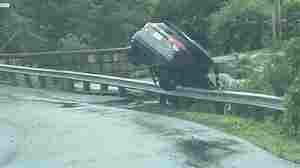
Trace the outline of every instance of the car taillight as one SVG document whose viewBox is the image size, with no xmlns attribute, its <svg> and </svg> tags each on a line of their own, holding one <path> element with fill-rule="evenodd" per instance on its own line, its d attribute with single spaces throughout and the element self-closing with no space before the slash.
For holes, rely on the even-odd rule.
<svg viewBox="0 0 300 168">
<path fill-rule="evenodd" d="M 186 50 L 186 48 L 183 43 L 182 43 L 174 37 L 169 37 L 168 41 L 174 45 L 178 50 L 183 49 L 181 50 Z"/>
</svg>

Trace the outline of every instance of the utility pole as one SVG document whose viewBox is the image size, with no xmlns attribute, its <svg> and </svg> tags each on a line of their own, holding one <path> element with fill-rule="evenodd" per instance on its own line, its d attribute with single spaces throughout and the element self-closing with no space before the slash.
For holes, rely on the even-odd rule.
<svg viewBox="0 0 300 168">
<path fill-rule="evenodd" d="M 276 41 L 280 41 L 282 38 L 282 31 L 281 14 L 281 0 L 274 0 L 273 3 L 273 9 L 274 7 L 272 17 L 273 37 L 273 40 Z"/>
</svg>

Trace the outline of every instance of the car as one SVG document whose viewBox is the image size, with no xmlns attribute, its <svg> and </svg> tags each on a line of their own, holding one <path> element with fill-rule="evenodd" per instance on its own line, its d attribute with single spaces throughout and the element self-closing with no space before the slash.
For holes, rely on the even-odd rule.
<svg viewBox="0 0 300 168">
<path fill-rule="evenodd" d="M 172 22 L 149 22 L 145 24 L 143 28 L 142 28 L 133 35 L 130 42 L 131 47 L 129 53 L 129 62 L 135 65 L 147 65 L 151 72 L 154 83 L 156 83 L 162 88 L 166 90 L 175 90 L 178 85 L 186 87 L 190 87 L 203 88 L 207 89 L 217 87 L 208 79 L 208 74 L 212 68 L 218 77 L 218 68 L 209 55 L 208 51 L 203 48 L 200 44 L 193 40 L 176 26 Z"/>
</svg>

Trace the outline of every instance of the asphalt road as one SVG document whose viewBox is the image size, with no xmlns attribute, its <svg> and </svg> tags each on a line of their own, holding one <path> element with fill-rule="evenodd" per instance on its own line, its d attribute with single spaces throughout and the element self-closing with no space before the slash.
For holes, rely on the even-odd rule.
<svg viewBox="0 0 300 168">
<path fill-rule="evenodd" d="M 160 168 L 260 168 L 297 168 L 292 163 L 278 158 L 241 139 L 227 135 L 223 133 L 199 124 L 163 116 L 101 105 L 103 102 L 118 100 L 121 98 L 105 96 L 89 96 L 51 91 L 45 91 L 11 87 L 0 85 L 0 167 L 7 168 L 60 168 L 97 168 L 101 167 L 118 168 L 151 168 L 155 167 Z"/>
</svg>

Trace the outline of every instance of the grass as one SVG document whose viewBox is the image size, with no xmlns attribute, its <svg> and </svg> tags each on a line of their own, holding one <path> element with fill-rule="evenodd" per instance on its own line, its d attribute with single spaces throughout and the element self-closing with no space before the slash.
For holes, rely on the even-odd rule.
<svg viewBox="0 0 300 168">
<path fill-rule="evenodd" d="M 199 112 L 188 112 L 183 109 L 179 111 L 175 112 L 167 112 L 169 113 L 162 112 L 158 104 L 148 103 L 141 103 L 141 104 L 130 109 L 147 112 L 159 114 L 191 121 L 202 124 L 241 138 L 246 140 L 253 144 L 254 144 L 267 151 L 268 151 L 281 158 L 300 164 L 300 136 L 296 137 L 289 137 L 284 131 L 280 125 L 275 123 L 271 121 L 257 121 L 253 119 L 247 118 L 242 118 L 237 116 L 229 115 L 225 115 L 209 113 Z"/>
<path fill-rule="evenodd" d="M 208 126 L 225 132 L 239 137 L 245 139 L 254 144 L 284 159 L 292 161 L 300 164 L 300 137 L 289 137 L 285 134 L 280 126 L 275 124 L 270 121 L 261 122 L 255 121 L 251 119 L 246 119 L 234 116 L 227 116 L 212 114 L 196 112 L 175 112 L 174 117 L 183 119 L 207 125 Z"/>
</svg>

